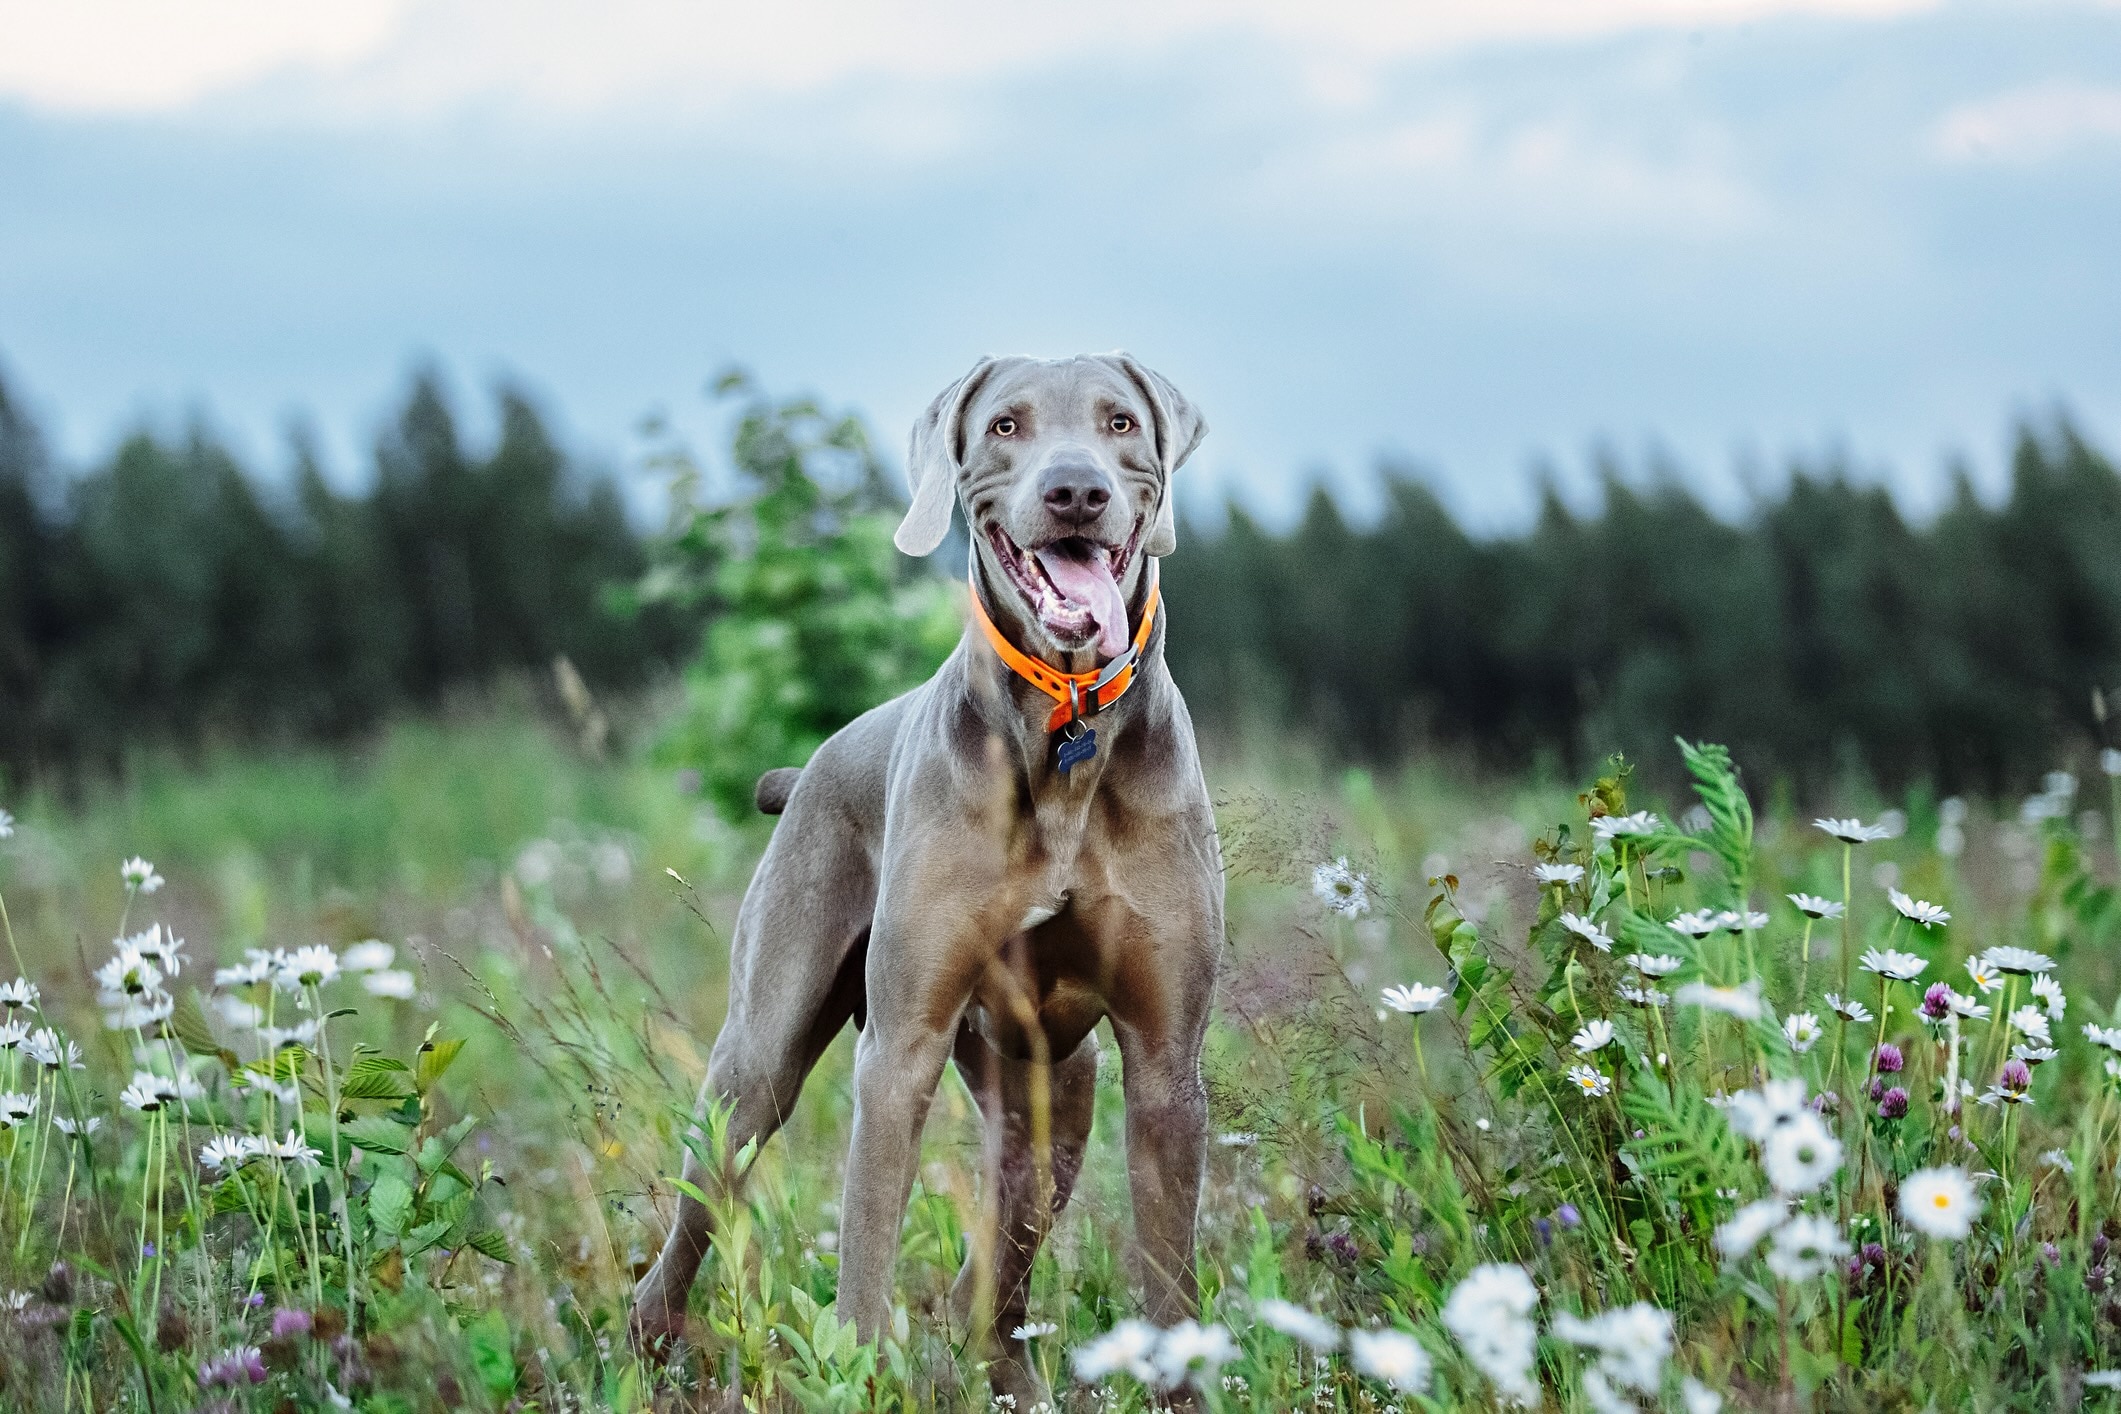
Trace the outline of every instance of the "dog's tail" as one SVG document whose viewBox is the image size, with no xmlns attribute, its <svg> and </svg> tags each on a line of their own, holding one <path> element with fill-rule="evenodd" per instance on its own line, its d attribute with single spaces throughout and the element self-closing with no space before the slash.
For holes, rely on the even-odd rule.
<svg viewBox="0 0 2121 1414">
<path fill-rule="evenodd" d="M 756 783 L 754 795 L 756 806 L 764 814 L 777 816 L 783 813 L 803 768 L 798 767 L 775 768 L 763 773 Z"/>
</svg>

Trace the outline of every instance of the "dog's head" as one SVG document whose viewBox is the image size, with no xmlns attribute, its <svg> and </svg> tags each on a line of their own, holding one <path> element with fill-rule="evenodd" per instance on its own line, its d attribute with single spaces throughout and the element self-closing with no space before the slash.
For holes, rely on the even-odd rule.
<svg viewBox="0 0 2121 1414">
<path fill-rule="evenodd" d="M 1022 599 L 1015 617 L 1045 636 L 1062 655 L 1094 649 L 1103 660 L 1118 656 L 1129 641 L 1128 605 L 1135 597 L 1144 557 L 1168 555 L 1176 546 L 1172 478 L 1206 433 L 1205 422 L 1173 385 L 1123 352 L 1055 360 L 987 357 L 937 397 L 914 427 L 907 461 L 913 500 L 894 539 L 901 550 L 915 556 L 931 553 L 947 535 L 952 505 L 962 503 L 973 547 L 991 585 L 1009 584 Z"/>
</svg>

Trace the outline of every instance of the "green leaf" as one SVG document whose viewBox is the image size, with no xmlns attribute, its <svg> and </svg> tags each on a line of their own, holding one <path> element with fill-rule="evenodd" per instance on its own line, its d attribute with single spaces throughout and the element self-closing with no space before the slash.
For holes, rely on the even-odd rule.
<svg viewBox="0 0 2121 1414">
<path fill-rule="evenodd" d="M 342 1124 L 339 1131 L 342 1140 L 366 1150 L 389 1154 L 405 1154 L 411 1146 L 411 1132 L 404 1126 L 384 1116 L 361 1116 Z M 321 1130 L 312 1128 L 312 1143 L 320 1135 L 328 1138 L 329 1128 Z"/>
<path fill-rule="evenodd" d="M 514 1257 L 506 1238 L 497 1228 L 485 1228 L 467 1235 L 464 1241 L 465 1245 L 498 1262 L 513 1265 Z"/>
<path fill-rule="evenodd" d="M 424 1043 L 418 1052 L 416 1078 L 417 1089 L 424 1095 L 456 1059 L 466 1045 L 466 1041 L 460 1037 Z"/>
<path fill-rule="evenodd" d="M 507 1317 L 499 1308 L 489 1310 L 465 1328 L 468 1352 L 473 1367 L 481 1383 L 492 1396 L 498 1399 L 512 1392 L 517 1382 L 517 1368 L 512 1351 L 512 1335 Z"/>
<path fill-rule="evenodd" d="M 1743 888 L 1751 867 L 1754 827 L 1753 811 L 1739 781 L 1727 747 L 1710 743 L 1692 744 L 1679 737 L 1677 742 L 1699 798 L 1711 821 L 1709 832 L 1694 842 L 1712 853 L 1722 865 L 1736 898 L 1736 906 L 1744 907 Z"/>
<path fill-rule="evenodd" d="M 340 1095 L 346 1099 L 403 1099 L 416 1093 L 406 1067 L 400 1062 L 385 1057 L 367 1056 L 355 1062 L 347 1071 L 340 1084 Z"/>
<path fill-rule="evenodd" d="M 1632 1075 L 1623 1096 L 1622 1109 L 1644 1133 L 1622 1146 L 1638 1167 L 1667 1197 L 1683 1200 L 1705 1197 L 1719 1189 L 1737 1188 L 1744 1183 L 1747 1166 L 1744 1150 L 1721 1115 L 1696 1092 L 1683 1088 L 1675 1093 L 1656 1075 L 1643 1071 Z"/>
<path fill-rule="evenodd" d="M 188 989 L 175 1001 L 170 1020 L 171 1030 L 189 1053 L 218 1058 L 233 1072 L 240 1064 L 239 1057 L 219 1044 L 200 1006 L 196 989 Z"/>
<path fill-rule="evenodd" d="M 377 1179 L 368 1192 L 367 1203 L 370 1219 L 377 1231 L 395 1237 L 401 1233 L 413 1210 L 414 1194 L 412 1187 L 396 1174 L 387 1173 Z"/>
</svg>

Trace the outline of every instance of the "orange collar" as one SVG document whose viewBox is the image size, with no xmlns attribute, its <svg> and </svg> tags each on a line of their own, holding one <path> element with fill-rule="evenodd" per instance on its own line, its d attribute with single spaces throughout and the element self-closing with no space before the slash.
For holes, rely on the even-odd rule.
<svg viewBox="0 0 2121 1414">
<path fill-rule="evenodd" d="M 1149 586 L 1140 625 L 1129 649 L 1099 670 L 1074 674 L 1062 672 L 1022 652 L 1009 642 L 985 610 L 976 580 L 971 582 L 972 614 L 992 647 L 1009 668 L 1058 703 L 1049 720 L 1048 731 L 1056 731 L 1077 717 L 1094 714 L 1118 700 L 1128 689 L 1153 628 L 1160 600 L 1157 560 L 1148 559 Z"/>
</svg>

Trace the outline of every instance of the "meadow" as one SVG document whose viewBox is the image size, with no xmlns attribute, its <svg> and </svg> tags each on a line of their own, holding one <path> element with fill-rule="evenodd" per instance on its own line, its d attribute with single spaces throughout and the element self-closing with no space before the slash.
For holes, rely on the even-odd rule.
<svg viewBox="0 0 2121 1414">
<path fill-rule="evenodd" d="M 2116 852 L 2121 756 L 2082 761 L 2024 802 L 1844 795 L 1826 829 L 1707 748 L 1674 744 L 1666 759 L 1584 781 L 1504 779 L 1419 760 L 1387 775 L 1341 771 L 1300 750 L 1227 752 L 1211 764 L 1231 894 L 1228 937 L 1206 1070 L 1215 1126 L 1201 1226 L 1201 1324 L 1161 1333 L 1132 1320 L 1116 1047 L 1107 1046 L 1089 1165 L 1034 1275 L 1032 1344 L 1063 1409 L 1123 1411 L 1177 1397 L 1211 1409 L 2064 1409 L 2113 1399 L 2121 1367 Z M 628 1410 L 705 1408 L 901 1410 L 993 1408 L 947 1287 L 986 1229 L 976 1111 L 953 1072 L 932 1114 L 899 1262 L 900 1320 L 880 1348 L 858 1347 L 830 1309 L 852 1046 L 843 1035 L 719 1222 L 680 1361 L 650 1370 L 625 1345 L 626 1299 L 672 1208 L 689 1107 L 722 1009 L 729 921 L 771 821 L 725 822 L 686 775 L 550 723 L 520 702 L 398 724 L 358 748 L 141 758 L 119 784 L 1 802 L 0 887 L 8 929 L 0 1077 L 0 1404 L 12 1410 Z"/>
</svg>

